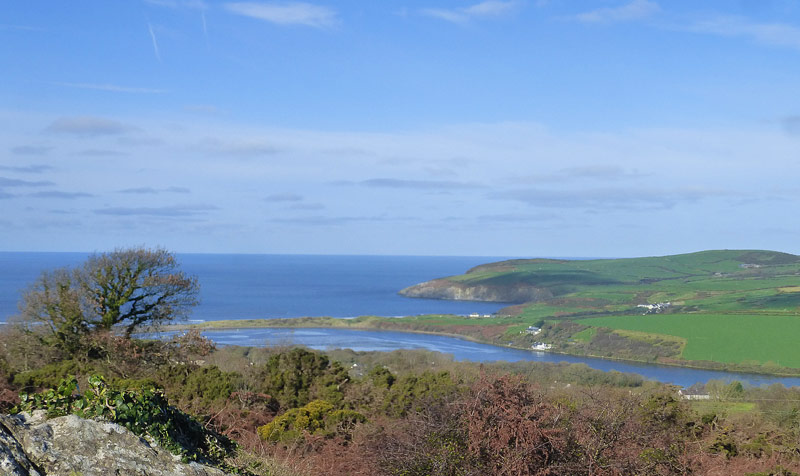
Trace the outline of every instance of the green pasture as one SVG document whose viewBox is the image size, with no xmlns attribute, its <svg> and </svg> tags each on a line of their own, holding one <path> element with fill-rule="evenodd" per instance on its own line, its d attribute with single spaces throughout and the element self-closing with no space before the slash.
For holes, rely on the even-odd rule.
<svg viewBox="0 0 800 476">
<path fill-rule="evenodd" d="M 771 363 L 785 367 L 800 368 L 800 316 L 775 316 L 732 314 L 691 314 L 657 314 L 616 316 L 582 319 L 577 322 L 585 325 L 676 336 L 686 339 L 686 344 L 681 355 L 685 360 L 703 360 L 730 363 L 740 363 L 757 362 L 762 364 Z"/>
<path fill-rule="evenodd" d="M 736 402 L 709 400 L 694 400 L 689 402 L 689 406 L 698 416 L 711 413 L 725 416 L 729 416 L 753 412 L 756 408 L 756 404 L 752 402 Z"/>
</svg>

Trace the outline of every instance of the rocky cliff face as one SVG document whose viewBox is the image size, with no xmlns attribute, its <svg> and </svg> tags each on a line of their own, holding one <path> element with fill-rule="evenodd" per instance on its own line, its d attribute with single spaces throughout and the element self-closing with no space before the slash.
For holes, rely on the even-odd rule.
<svg viewBox="0 0 800 476">
<path fill-rule="evenodd" d="M 481 301 L 511 303 L 522 303 L 543 300 L 554 296 L 549 289 L 530 286 L 522 284 L 511 286 L 470 285 L 444 279 L 436 279 L 405 288 L 398 293 L 407 297 L 454 300 Z"/>
<path fill-rule="evenodd" d="M 0 474 L 11 476 L 101 476 L 113 475 L 146 476 L 227 476 L 223 471 L 195 463 L 185 464 L 169 452 L 135 435 L 125 428 L 117 424 L 88 420 L 72 415 L 45 420 L 43 412 L 37 412 L 32 416 L 22 414 L 9 416 L 0 414 Z"/>
</svg>

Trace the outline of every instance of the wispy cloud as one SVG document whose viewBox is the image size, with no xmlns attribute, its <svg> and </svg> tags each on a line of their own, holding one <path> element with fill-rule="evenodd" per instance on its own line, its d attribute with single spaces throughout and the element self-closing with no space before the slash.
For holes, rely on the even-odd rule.
<svg viewBox="0 0 800 476">
<path fill-rule="evenodd" d="M 735 16 L 719 16 L 696 22 L 689 27 L 690 31 L 728 37 L 743 37 L 748 38 L 758 43 L 775 46 L 787 47 L 800 50 L 800 28 L 785 23 L 757 23 L 743 17 Z"/>
<path fill-rule="evenodd" d="M 293 203 L 285 208 L 287 209 L 292 210 L 298 210 L 313 211 L 322 210 L 326 208 L 323 204 L 314 202 L 316 203 Z"/>
<path fill-rule="evenodd" d="M 122 156 L 129 155 L 125 152 L 108 149 L 85 149 L 76 153 L 79 155 L 87 157 L 109 157 Z"/>
<path fill-rule="evenodd" d="M 199 0 L 145 0 L 145 3 L 152 5 L 161 7 L 174 8 L 183 8 L 202 9 L 206 9 L 207 5 L 203 2 Z"/>
<path fill-rule="evenodd" d="M 248 2 L 225 3 L 225 8 L 233 13 L 281 25 L 302 25 L 320 28 L 332 26 L 337 22 L 337 12 L 330 8 L 302 2 L 270 3 Z"/>
<path fill-rule="evenodd" d="M 6 192 L 2 190 L 0 190 L 0 199 L 8 199 L 16 197 L 14 196 L 16 195 L 12 194 Z"/>
<path fill-rule="evenodd" d="M 375 178 L 361 181 L 356 183 L 365 186 L 379 188 L 391 188 L 402 189 L 425 190 L 442 190 L 471 189 L 480 188 L 481 186 L 469 183 L 453 181 L 429 180 L 411 180 L 387 178 Z"/>
<path fill-rule="evenodd" d="M 470 6 L 457 8 L 426 8 L 419 11 L 424 15 L 441 19 L 449 22 L 462 24 L 474 19 L 500 16 L 510 12 L 519 6 L 519 2 L 515 0 L 508 1 L 488 0 Z"/>
<path fill-rule="evenodd" d="M 162 61 L 158 44 L 152 24 L 149 23 L 147 24 L 149 33 L 151 38 L 155 56 L 160 63 Z"/>
<path fill-rule="evenodd" d="M 0 24 L 0 31 L 45 31 L 43 28 L 26 25 L 2 24 Z"/>
<path fill-rule="evenodd" d="M 197 146 L 198 149 L 210 155 L 246 157 L 256 157 L 276 154 L 281 151 L 277 148 L 269 143 L 255 140 L 235 140 L 223 141 L 216 139 L 207 139 Z"/>
<path fill-rule="evenodd" d="M 292 193 L 275 193 L 277 194 L 272 194 L 263 199 L 268 202 L 298 202 L 304 200 L 304 197 L 298 194 Z"/>
<path fill-rule="evenodd" d="M 31 187 L 50 186 L 55 185 L 52 181 L 30 181 L 15 179 L 4 177 L 0 177 L 0 187 Z"/>
<path fill-rule="evenodd" d="M 39 164 L 32 164 L 34 165 L 22 166 L 0 166 L 0 170 L 19 173 L 29 173 L 36 174 L 45 172 L 53 169 L 53 167 L 51 166 Z"/>
<path fill-rule="evenodd" d="M 488 198 L 519 201 L 532 206 L 547 208 L 582 208 L 592 210 L 646 210 L 671 208 L 680 203 L 693 202 L 708 198 L 726 196 L 725 192 L 692 188 L 668 190 L 663 189 L 613 188 L 604 189 L 557 190 L 549 189 L 526 189 L 492 193 Z"/>
<path fill-rule="evenodd" d="M 88 193 L 82 192 L 75 192 L 53 191 L 43 191 L 30 194 L 28 196 L 39 198 L 46 198 L 69 199 L 75 199 L 80 198 L 93 197 L 94 195 Z"/>
<path fill-rule="evenodd" d="M 660 6 L 656 2 L 648 0 L 634 0 L 629 3 L 616 7 L 609 7 L 601 8 L 579 14 L 574 17 L 579 21 L 589 23 L 614 23 L 632 21 L 643 19 L 652 16 L 660 11 Z"/>
<path fill-rule="evenodd" d="M 634 171 L 628 171 L 619 166 L 611 165 L 588 165 L 585 166 L 565 168 L 550 174 L 543 174 L 512 178 L 511 181 L 515 183 L 541 183 L 564 182 L 578 180 L 614 181 L 643 178 L 644 174 Z"/>
<path fill-rule="evenodd" d="M 382 215 L 380 216 L 319 216 L 303 217 L 281 218 L 275 218 L 268 221 L 274 223 L 313 226 L 336 226 L 345 225 L 353 223 L 369 223 L 393 221 L 407 221 L 407 218 L 392 219 Z"/>
<path fill-rule="evenodd" d="M 144 195 L 149 194 L 172 193 L 177 193 L 186 194 L 190 193 L 190 189 L 183 187 L 172 186 L 164 188 L 142 187 L 119 190 L 118 193 L 129 194 L 139 194 Z"/>
<path fill-rule="evenodd" d="M 144 216 L 167 217 L 180 217 L 202 215 L 218 208 L 210 205 L 179 205 L 177 206 L 153 207 L 112 207 L 93 210 L 97 214 L 103 215 L 126 216 Z"/>
<path fill-rule="evenodd" d="M 547 221 L 558 218 L 558 215 L 550 213 L 527 214 L 525 213 L 509 213 L 505 214 L 482 215 L 477 217 L 478 222 L 497 223 L 525 223 Z"/>
<path fill-rule="evenodd" d="M 53 84 L 70 88 L 83 89 L 125 93 L 144 94 L 162 94 L 167 92 L 168 90 L 152 88 L 132 87 L 109 84 L 87 83 L 55 82 L 51 83 Z"/>
<path fill-rule="evenodd" d="M 23 146 L 19 146 L 11 148 L 10 150 L 13 154 L 18 155 L 22 155 L 39 156 L 47 154 L 53 148 L 48 146 L 40 146 L 27 145 Z"/>
<path fill-rule="evenodd" d="M 90 136 L 121 135 L 136 130 L 136 128 L 111 119 L 87 116 L 77 116 L 73 117 L 65 117 L 57 119 L 50 124 L 45 130 L 50 133 L 69 134 L 81 136 Z"/>
<path fill-rule="evenodd" d="M 205 11 L 209 8 L 207 4 L 200 0 L 145 0 L 145 3 L 155 6 L 175 9 L 179 9 L 183 8 L 196 10 L 200 12 L 203 31 L 204 34 L 207 38 L 208 32 Z"/>
<path fill-rule="evenodd" d="M 211 105 L 198 104 L 196 105 L 188 105 L 183 107 L 184 111 L 195 114 L 200 114 L 215 115 L 221 112 L 219 108 Z"/>
</svg>

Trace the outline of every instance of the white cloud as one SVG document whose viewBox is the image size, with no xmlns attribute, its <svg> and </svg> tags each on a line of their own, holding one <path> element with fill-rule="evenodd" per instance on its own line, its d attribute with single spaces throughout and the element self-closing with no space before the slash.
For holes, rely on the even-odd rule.
<svg viewBox="0 0 800 476">
<path fill-rule="evenodd" d="M 336 14 L 335 10 L 325 7 L 302 2 L 276 3 L 236 2 L 226 4 L 225 8 L 233 13 L 282 25 L 302 25 L 321 28 L 331 26 L 336 23 Z"/>
<path fill-rule="evenodd" d="M 174 8 L 180 8 L 207 9 L 207 5 L 203 2 L 199 0 L 181 0 L 183 1 L 175 0 L 145 0 L 145 3 L 152 5 L 161 7 Z"/>
<path fill-rule="evenodd" d="M 477 18 L 499 16 L 508 13 L 517 7 L 520 2 L 512 1 L 487 0 L 483 2 L 466 7 L 452 9 L 434 8 L 429 8 L 421 10 L 422 14 L 454 23 L 466 23 L 471 20 Z"/>
<path fill-rule="evenodd" d="M 113 92 L 133 93 L 150 94 L 159 94 L 167 92 L 166 90 L 162 89 L 131 87 L 122 86 L 110 84 L 84 83 L 54 82 L 53 84 L 66 87 L 81 89 L 86 89 Z"/>
<path fill-rule="evenodd" d="M 161 62 L 161 57 L 159 48 L 158 43 L 152 26 L 149 22 L 148 25 L 148 30 L 151 38 L 154 51 L 154 53 L 159 62 Z"/>
<path fill-rule="evenodd" d="M 80 136 L 92 136 L 115 135 L 123 134 L 135 130 L 135 128 L 117 121 L 105 118 L 86 116 L 77 116 L 75 117 L 65 117 L 57 119 L 48 126 L 46 131 L 51 133 L 68 134 L 72 134 Z"/>
<path fill-rule="evenodd" d="M 576 16 L 576 20 L 589 23 L 613 23 L 637 20 L 649 17 L 661 11 L 658 3 L 648 0 L 634 0 L 629 3 L 618 7 L 611 7 L 601 8 L 583 13 Z"/>
<path fill-rule="evenodd" d="M 752 22 L 745 18 L 733 16 L 722 16 L 699 21 L 688 28 L 691 31 L 729 37 L 745 37 L 760 43 L 769 45 L 787 47 L 800 50 L 800 28 L 791 25 L 779 23 L 758 23 Z"/>
</svg>

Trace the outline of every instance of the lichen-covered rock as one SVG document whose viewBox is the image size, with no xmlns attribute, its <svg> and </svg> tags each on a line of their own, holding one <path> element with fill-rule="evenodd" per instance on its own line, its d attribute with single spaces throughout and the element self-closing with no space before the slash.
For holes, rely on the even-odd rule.
<svg viewBox="0 0 800 476">
<path fill-rule="evenodd" d="M 127 475 L 134 476 L 226 476 L 223 471 L 195 463 L 183 464 L 178 457 L 155 445 L 150 443 L 117 424 L 83 419 L 73 415 L 44 420 L 38 415 L 19 414 L 12 416 L 0 415 L 0 473 L 16 476 L 72 476 L 76 475 L 87 476 Z"/>
<path fill-rule="evenodd" d="M 6 420 L 10 417 L 0 416 L 0 474 L 10 476 L 41 476 L 29 459 L 25 453 L 22 447 L 7 427 Z"/>
</svg>

